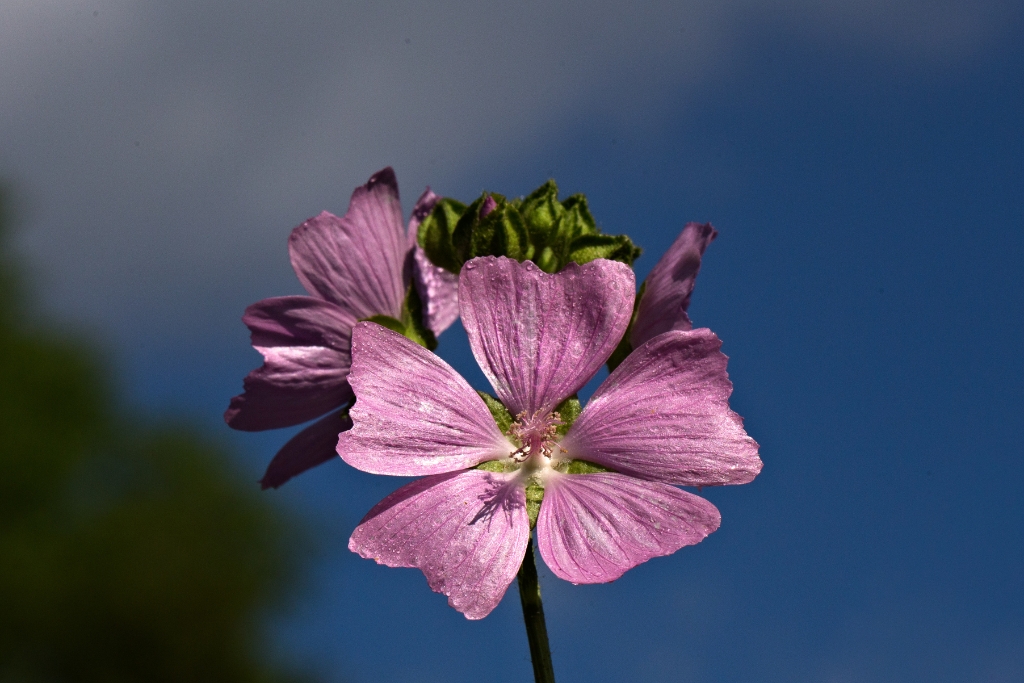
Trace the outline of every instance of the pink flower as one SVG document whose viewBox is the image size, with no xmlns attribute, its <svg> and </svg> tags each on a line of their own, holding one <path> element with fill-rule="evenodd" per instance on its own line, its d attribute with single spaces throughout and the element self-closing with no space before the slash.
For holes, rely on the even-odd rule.
<svg viewBox="0 0 1024 683">
<path fill-rule="evenodd" d="M 224 416 L 228 425 L 238 430 L 257 431 L 293 426 L 327 415 L 295 436 L 276 454 L 261 482 L 264 488 L 277 487 L 298 474 L 335 457 L 337 435 L 352 425 L 343 408 L 354 396 L 348 382 L 352 327 L 359 321 L 379 314 L 399 319 L 410 281 L 414 279 L 423 303 L 427 327 L 437 335 L 457 318 L 456 279 L 437 270 L 415 251 L 416 229 L 439 198 L 428 189 L 417 201 L 408 230 L 404 226 L 394 170 L 385 167 L 353 192 L 348 210 L 342 219 L 325 211 L 294 228 L 288 242 L 293 269 L 310 296 L 287 296 L 265 299 L 248 307 L 242 319 L 251 331 L 252 345 L 264 356 L 264 364 L 244 378 L 244 393 L 233 398 Z"/>
<path fill-rule="evenodd" d="M 608 583 L 641 562 L 698 542 L 719 527 L 720 514 L 708 501 L 675 487 L 749 483 L 761 469 L 756 443 L 743 431 L 741 419 L 727 407 L 731 388 L 719 340 L 708 329 L 665 332 L 637 348 L 601 385 L 563 437 L 556 407 L 573 395 L 598 371 L 623 335 L 632 313 L 634 276 L 624 264 L 601 259 L 548 275 L 531 263 L 485 256 L 466 263 L 459 280 L 460 313 L 475 357 L 515 423 L 503 434 L 483 399 L 443 360 L 399 335 L 373 323 L 360 323 L 353 330 L 351 384 L 358 399 L 351 413 L 355 427 L 339 436 L 338 453 L 351 465 L 370 473 L 426 476 L 392 493 L 369 512 L 352 534 L 349 549 L 385 565 L 421 568 L 433 590 L 449 596 L 449 604 L 473 620 L 484 617 L 498 604 L 522 563 L 531 530 L 529 510 L 544 489 L 536 524 L 540 554 L 557 576 L 575 583 Z"/>
</svg>

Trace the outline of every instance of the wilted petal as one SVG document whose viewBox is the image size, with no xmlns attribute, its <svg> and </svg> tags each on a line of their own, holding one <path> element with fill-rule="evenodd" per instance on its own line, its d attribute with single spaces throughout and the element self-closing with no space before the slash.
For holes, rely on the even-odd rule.
<svg viewBox="0 0 1024 683">
<path fill-rule="evenodd" d="M 408 248 L 395 176 L 391 168 L 387 168 L 373 175 L 367 184 L 353 191 L 348 211 L 342 219 L 325 211 L 294 229 L 289 239 L 292 265 L 301 282 L 310 293 L 343 307 L 358 320 L 381 314 L 399 318 L 406 285 L 403 275 Z"/>
<path fill-rule="evenodd" d="M 225 414 L 225 421 L 233 428 L 248 431 L 257 431 L 291 426 L 308 421 L 344 404 L 352 395 L 347 383 L 350 360 L 350 337 L 353 320 L 347 312 L 329 302 L 306 296 L 290 296 L 267 299 L 247 307 L 243 321 L 251 330 L 253 346 L 264 356 L 264 365 L 250 373 L 243 382 L 245 393 L 234 398 Z"/>
<path fill-rule="evenodd" d="M 461 316 L 475 357 L 503 403 L 515 415 L 522 411 L 549 410 L 581 388 L 598 370 L 618 344 L 631 317 L 634 294 L 634 275 L 630 268 L 622 263 L 599 259 L 581 266 L 572 263 L 559 273 L 547 275 L 532 263 L 488 256 L 467 261 L 461 272 L 459 298 Z"/>
<path fill-rule="evenodd" d="M 273 458 L 260 482 L 263 489 L 277 488 L 298 474 L 337 457 L 336 446 L 340 432 L 351 429 L 352 421 L 344 411 L 338 411 L 330 414 L 304 429 L 287 442 Z"/>
<path fill-rule="evenodd" d="M 745 483 L 751 481 L 761 469 L 757 443 L 744 432 L 741 418 L 727 407 L 732 388 L 726 371 L 727 357 L 720 352 L 721 341 L 708 329 L 666 332 L 633 351 L 598 389 L 560 444 L 571 457 L 599 463 L 617 471 L 674 484 L 695 486 Z"/>
<path fill-rule="evenodd" d="M 500 432 L 482 399 L 455 370 L 437 356 L 403 336 L 374 323 L 362 322 L 355 327 L 353 335 L 353 364 L 349 380 L 358 400 L 350 412 L 355 427 L 340 436 L 337 446 L 338 452 L 345 461 L 357 468 L 371 473 L 412 476 L 456 471 L 490 460 L 506 457 L 515 449 Z"/>
<path fill-rule="evenodd" d="M 530 532 L 523 488 L 514 474 L 501 474 L 478 470 L 430 476 L 407 485 L 387 497 L 371 510 L 352 534 L 348 547 L 363 557 L 391 567 L 415 567 L 423 571 L 432 590 L 449 596 L 449 604 L 470 619 L 479 619 L 489 614 L 500 601 L 522 562 Z"/>
<path fill-rule="evenodd" d="M 631 332 L 631 342 L 634 348 L 661 333 L 672 330 L 691 330 L 692 325 L 687 312 L 696 277 L 700 268 L 702 255 L 717 233 L 710 223 L 702 224 L 692 222 L 687 224 L 674 242 L 647 276 L 644 294 L 640 302 L 638 313 Z"/>
<path fill-rule="evenodd" d="M 719 527 L 721 519 L 718 510 L 707 500 L 662 483 L 646 481 L 615 473 L 573 475 L 553 474 L 547 482 L 537 524 L 538 547 L 545 562 L 557 576 L 574 583 L 602 583 L 617 579 L 627 570 L 653 557 L 668 555 L 685 546 L 698 543 Z"/>
</svg>

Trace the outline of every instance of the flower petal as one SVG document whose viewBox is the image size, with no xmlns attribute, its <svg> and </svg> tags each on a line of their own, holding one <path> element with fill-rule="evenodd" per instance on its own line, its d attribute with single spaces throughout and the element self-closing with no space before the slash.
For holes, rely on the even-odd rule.
<svg viewBox="0 0 1024 683">
<path fill-rule="evenodd" d="M 670 330 L 691 330 L 692 325 L 687 312 L 696 277 L 700 268 L 702 255 L 717 233 L 710 223 L 702 224 L 692 222 L 687 224 L 674 242 L 650 272 L 631 333 L 630 341 L 635 348 L 657 335 Z"/>
<path fill-rule="evenodd" d="M 718 510 L 707 500 L 663 483 L 646 481 L 615 473 L 574 475 L 554 474 L 547 481 L 537 525 L 538 546 L 545 562 L 557 576 L 577 584 L 609 582 L 618 578 L 627 570 L 653 557 L 668 555 L 685 546 L 698 543 L 719 527 L 721 519 Z"/>
<path fill-rule="evenodd" d="M 253 346 L 264 356 L 264 365 L 248 374 L 243 383 L 245 393 L 233 398 L 224 419 L 232 428 L 248 431 L 272 429 L 300 424 L 341 406 L 353 396 L 347 382 L 350 361 L 350 336 L 353 319 L 349 313 L 329 302 L 306 296 L 290 296 L 265 299 L 247 308 L 242 321 L 251 329 Z"/>
<path fill-rule="evenodd" d="M 363 557 L 391 567 L 414 567 L 423 571 L 432 590 L 448 596 L 450 605 L 470 619 L 482 619 L 499 603 L 522 563 L 530 532 L 523 487 L 514 474 L 498 474 L 477 469 L 422 478 L 399 489 L 375 506 L 355 529 L 349 541 L 349 549 Z"/>
<path fill-rule="evenodd" d="M 458 276 L 432 264 L 427 257 L 423 249 L 417 245 L 414 249 L 414 281 L 423 306 L 424 325 L 437 337 L 459 317 L 458 290 L 459 280 Z"/>
<path fill-rule="evenodd" d="M 326 212 L 308 220 L 293 230 L 288 242 L 293 269 L 308 292 L 343 307 L 357 319 L 364 319 L 378 314 L 399 318 L 405 293 L 406 281 L 403 276 L 408 249 L 395 176 L 391 168 L 387 168 L 372 176 L 367 184 L 358 188 L 353 192 L 347 213 L 341 218 Z"/>
<path fill-rule="evenodd" d="M 694 486 L 747 483 L 762 469 L 757 443 L 744 432 L 741 418 L 727 407 L 732 388 L 726 371 L 727 357 L 720 352 L 721 341 L 707 328 L 689 331 L 672 331 L 659 335 L 631 353 L 597 390 L 560 444 L 571 457 L 592 461 L 624 473 L 674 484 Z"/>
<path fill-rule="evenodd" d="M 402 336 L 374 323 L 362 322 L 355 327 L 353 335 L 353 364 L 349 380 L 358 400 L 350 412 L 354 428 L 342 434 L 337 443 L 338 452 L 345 461 L 363 471 L 379 474 L 412 476 L 456 471 L 487 461 L 506 457 L 515 449 L 502 434 L 482 399 L 457 372 L 437 356 Z"/>
<path fill-rule="evenodd" d="M 459 298 L 461 316 L 475 357 L 503 403 L 515 415 L 521 412 L 548 411 L 580 389 L 598 370 L 618 344 L 631 317 L 635 286 L 632 270 L 622 263 L 599 259 L 582 266 L 571 264 L 557 274 L 546 274 L 532 263 L 488 256 L 474 259 L 466 263 L 461 272 Z"/>
<path fill-rule="evenodd" d="M 331 413 L 300 432 L 287 442 L 278 452 L 270 463 L 260 483 L 263 489 L 277 488 L 298 474 L 337 457 L 336 446 L 339 434 L 351 428 L 353 422 L 343 410 Z"/>
</svg>

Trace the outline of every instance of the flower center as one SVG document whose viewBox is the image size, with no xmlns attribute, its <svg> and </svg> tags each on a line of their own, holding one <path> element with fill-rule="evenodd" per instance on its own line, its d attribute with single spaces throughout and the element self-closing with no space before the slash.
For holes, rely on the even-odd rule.
<svg viewBox="0 0 1024 683">
<path fill-rule="evenodd" d="M 511 426 L 509 433 L 522 445 L 509 456 L 516 462 L 523 463 L 531 459 L 538 465 L 543 465 L 551 458 L 557 447 L 558 434 L 557 429 L 563 423 L 558 413 L 538 411 L 529 416 L 525 411 L 517 415 L 516 422 Z"/>
</svg>

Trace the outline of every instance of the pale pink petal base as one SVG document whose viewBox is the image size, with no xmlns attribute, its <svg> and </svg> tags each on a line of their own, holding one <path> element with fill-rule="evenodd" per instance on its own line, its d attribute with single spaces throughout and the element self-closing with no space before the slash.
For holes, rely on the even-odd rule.
<svg viewBox="0 0 1024 683">
<path fill-rule="evenodd" d="M 260 483 L 263 489 L 277 488 L 298 474 L 338 457 L 336 449 L 339 434 L 351 428 L 352 420 L 341 411 L 332 413 L 299 432 L 282 447 L 271 461 Z"/>
<path fill-rule="evenodd" d="M 348 378 L 358 400 L 350 411 L 355 427 L 339 436 L 337 451 L 345 461 L 358 469 L 377 474 L 413 476 L 456 471 L 490 460 L 507 457 L 515 449 L 501 433 L 482 399 L 454 369 L 437 356 L 403 336 L 374 323 L 361 322 L 353 330 L 353 366 Z"/>
<path fill-rule="evenodd" d="M 447 595 L 449 604 L 470 619 L 482 619 L 499 603 L 522 563 L 530 532 L 523 487 L 516 480 L 514 474 L 500 474 L 479 470 L 424 477 L 394 492 L 373 508 L 356 528 L 349 541 L 349 549 L 366 558 L 391 567 L 414 567 L 423 571 L 432 590 Z"/>
<path fill-rule="evenodd" d="M 599 387 L 561 443 L 569 457 L 598 463 L 614 470 L 647 479 L 688 486 L 739 484 L 751 481 L 762 469 L 757 443 L 745 433 L 741 418 L 727 406 L 732 387 L 726 371 L 727 357 L 720 352 L 721 341 L 708 329 L 666 332 L 633 351 Z"/>
<path fill-rule="evenodd" d="M 581 388 L 605 362 L 619 342 L 631 317 L 635 283 L 633 271 L 623 263 L 599 259 L 581 266 L 571 264 L 557 274 L 545 274 L 534 263 L 489 256 L 474 259 L 466 263 L 460 275 L 460 311 L 473 353 L 502 403 L 515 415 L 523 411 L 550 410 Z"/>
<path fill-rule="evenodd" d="M 668 555 L 685 546 L 698 543 L 720 526 L 721 517 L 716 507 L 704 499 L 666 484 L 641 480 L 615 473 L 574 475 L 553 474 L 547 483 L 537 525 L 538 547 L 546 563 L 558 577 L 577 584 L 602 583 L 617 579 L 627 570 L 653 557 Z"/>
</svg>

